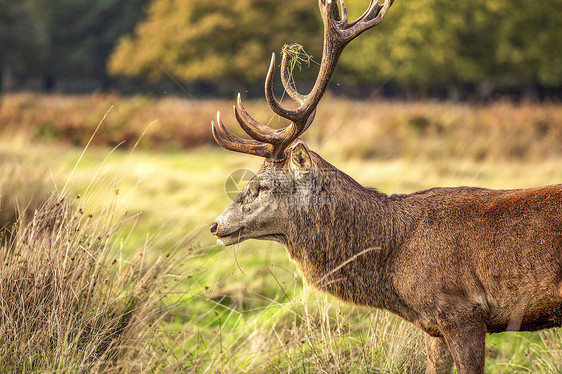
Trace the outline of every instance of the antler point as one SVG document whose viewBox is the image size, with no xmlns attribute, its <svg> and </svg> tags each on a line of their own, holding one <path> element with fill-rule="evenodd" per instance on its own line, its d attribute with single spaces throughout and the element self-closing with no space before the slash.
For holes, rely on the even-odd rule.
<svg viewBox="0 0 562 374">
<path fill-rule="evenodd" d="M 364 31 L 380 22 L 393 0 L 384 0 L 383 7 L 377 4 L 381 0 L 370 0 L 370 5 L 361 17 L 349 24 L 345 0 L 317 0 L 325 29 L 324 49 L 329 52 L 326 57 L 322 56 L 319 73 L 313 88 L 308 95 L 301 95 L 296 89 L 289 73 L 289 62 L 291 58 L 291 54 L 287 46 L 283 47 L 281 66 L 281 80 L 288 95 L 300 105 L 295 109 L 286 108 L 276 99 L 273 87 L 274 76 L 276 68 L 276 52 L 271 52 L 271 59 L 265 82 L 265 96 L 268 103 L 274 113 L 292 122 L 284 129 L 275 131 L 266 125 L 260 123 L 251 117 L 242 106 L 241 93 L 237 93 L 237 101 L 233 106 L 235 117 L 246 134 L 250 136 L 252 140 L 240 138 L 230 133 L 221 120 L 219 110 L 216 121 L 211 122 L 213 134 L 220 145 L 227 149 L 263 156 L 269 160 L 278 161 L 285 157 L 284 150 L 311 125 L 314 119 L 318 103 L 324 94 L 332 76 L 340 54 L 348 43 Z M 338 13 L 338 1 L 342 10 Z"/>
</svg>

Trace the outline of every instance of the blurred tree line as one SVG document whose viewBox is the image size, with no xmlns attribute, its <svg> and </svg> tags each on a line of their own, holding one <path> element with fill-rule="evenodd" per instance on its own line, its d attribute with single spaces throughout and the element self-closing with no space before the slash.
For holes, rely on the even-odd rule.
<svg viewBox="0 0 562 374">
<path fill-rule="evenodd" d="M 261 87 L 272 51 L 279 52 L 285 43 L 301 43 L 317 62 L 321 59 L 322 27 L 315 0 L 100 0 L 93 2 L 85 0 L 19 0 L 0 0 L 3 12 L 0 16 L 0 62 L 4 83 L 14 77 L 40 76 L 46 88 L 58 79 L 95 79 L 104 87 L 118 87 L 128 80 L 154 84 L 175 79 L 188 84 L 196 84 L 214 94 Z M 383 23 L 351 43 L 341 59 L 335 80 L 343 86 L 369 90 L 391 78 L 385 89 L 387 93 L 398 93 L 415 96 L 474 97 L 488 98 L 495 93 L 506 93 L 559 96 L 562 89 L 562 55 L 559 44 L 562 39 L 562 0 L 535 2 L 519 0 L 396 0 Z M 296 76 L 304 91 L 316 74 L 317 66 L 312 64 Z M 368 4 L 368 0 L 346 0 L 352 17 L 360 15 Z"/>
<path fill-rule="evenodd" d="M 144 16 L 146 6 L 150 0 L 24 0 L 0 0 L 0 71 L 3 91 L 19 87 L 49 90 L 55 89 L 84 90 L 104 89 L 111 85 L 113 79 L 107 74 L 106 62 L 118 39 L 122 36 L 131 32 L 135 26 Z"/>
</svg>

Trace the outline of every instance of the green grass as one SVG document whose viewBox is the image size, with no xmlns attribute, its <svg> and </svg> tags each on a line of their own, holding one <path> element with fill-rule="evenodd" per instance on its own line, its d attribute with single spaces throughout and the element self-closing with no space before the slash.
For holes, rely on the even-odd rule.
<svg viewBox="0 0 562 374">
<path fill-rule="evenodd" d="M 208 231 L 209 224 L 230 203 L 223 186 L 229 173 L 240 168 L 258 169 L 261 159 L 213 148 L 205 148 L 181 152 L 157 153 L 94 148 L 87 151 L 69 181 L 67 189 L 77 196 L 84 210 L 96 217 L 111 211 L 119 228 L 114 241 L 125 258 L 130 258 L 141 249 L 150 262 L 171 252 L 182 270 L 174 280 L 174 291 L 168 293 L 163 302 L 167 313 L 159 328 L 158 349 L 166 359 L 156 367 L 163 372 L 171 369 L 190 372 L 344 372 L 383 373 L 423 372 L 424 363 L 422 335 L 417 330 L 385 312 L 349 306 L 308 288 L 280 244 L 252 240 L 230 248 L 219 247 Z M 540 161 L 477 161 L 449 159 L 424 159 L 366 160 L 342 155 L 333 147 L 325 147 L 323 157 L 365 185 L 375 186 L 386 193 L 404 193 L 435 186 L 471 185 L 498 188 L 516 188 L 562 182 L 562 160 L 555 157 Z M 529 334 L 515 333 L 488 336 L 487 371 L 504 373 L 561 372 L 561 333 L 561 329 Z M 83 149 L 52 144 L 28 143 L 21 139 L 21 143 L 1 141 L 0 148 L 3 154 L 18 155 L 9 162 L 20 165 L 24 178 L 38 169 L 45 170 L 43 182 L 62 190 Z"/>
</svg>

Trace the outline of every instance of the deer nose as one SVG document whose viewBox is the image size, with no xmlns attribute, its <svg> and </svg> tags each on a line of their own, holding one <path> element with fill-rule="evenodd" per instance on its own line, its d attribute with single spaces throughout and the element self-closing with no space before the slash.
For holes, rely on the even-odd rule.
<svg viewBox="0 0 562 374">
<path fill-rule="evenodd" d="M 210 230 L 211 234 L 216 235 L 216 234 L 218 230 L 218 224 L 215 222 L 211 225 Z"/>
</svg>

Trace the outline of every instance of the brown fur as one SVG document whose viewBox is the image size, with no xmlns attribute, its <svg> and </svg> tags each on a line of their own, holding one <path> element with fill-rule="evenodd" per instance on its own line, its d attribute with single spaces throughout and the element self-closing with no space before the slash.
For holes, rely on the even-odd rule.
<svg viewBox="0 0 562 374">
<path fill-rule="evenodd" d="M 243 239 L 256 238 L 276 240 L 286 245 L 289 255 L 297 264 L 308 282 L 320 289 L 350 303 L 389 310 L 427 333 L 427 373 L 450 373 L 453 359 L 460 373 L 482 373 L 484 369 L 484 339 L 486 333 L 510 330 L 535 330 L 562 326 L 562 184 L 523 190 L 494 190 L 470 187 L 436 188 L 405 195 L 386 195 L 374 189 L 364 187 L 301 145 L 297 155 L 289 158 L 281 165 L 265 163 L 257 177 L 220 218 L 217 237 L 228 231 L 225 227 L 238 225 Z M 271 183 L 271 177 L 276 184 L 271 193 L 279 195 L 275 201 L 280 202 L 280 196 L 300 197 L 299 203 L 275 209 L 288 215 L 263 232 L 271 218 L 253 217 L 248 222 L 235 224 L 251 211 L 250 204 L 264 205 L 267 200 L 255 200 L 261 185 Z M 292 174 L 298 188 L 283 191 L 281 187 Z M 306 166 L 300 171 L 298 164 Z"/>
<path fill-rule="evenodd" d="M 562 185 L 523 190 L 493 190 L 467 187 L 436 188 L 407 195 L 387 195 L 362 186 L 298 142 L 290 150 L 286 149 L 313 121 L 316 107 L 327 87 L 341 53 L 349 41 L 380 22 L 393 2 L 388 0 L 378 7 L 374 1 L 360 18 L 349 23 L 342 4 L 341 16 L 335 1 L 319 0 L 319 6 L 325 28 L 323 54 L 318 79 L 309 95 L 300 95 L 289 80 L 288 63 L 292 57 L 285 48 L 281 78 L 287 93 L 299 104 L 295 110 L 282 107 L 273 95 L 274 57 L 266 81 L 266 98 L 275 113 L 292 122 L 289 127 L 276 131 L 252 119 L 243 108 L 239 97 L 235 115 L 242 128 L 253 140 L 241 139 L 226 130 L 218 115 L 212 130 L 216 141 L 226 149 L 262 156 L 267 159 L 259 173 L 211 226 L 211 231 L 225 246 L 252 238 L 278 241 L 286 246 L 291 257 L 311 284 L 347 302 L 389 310 L 426 332 L 427 373 L 449 373 L 454 362 L 460 374 L 484 372 L 485 333 L 509 330 L 534 330 L 562 326 Z"/>
<path fill-rule="evenodd" d="M 386 195 L 372 189 L 364 188 L 314 154 L 314 161 L 323 171 L 332 170 L 317 188 L 316 194 L 332 194 L 332 203 L 323 205 L 313 204 L 295 210 L 287 237 L 288 250 L 309 282 L 347 302 L 390 310 L 434 337 L 445 337 L 460 372 L 482 372 L 484 361 L 484 332 L 502 332 L 508 328 L 518 330 L 533 330 L 562 326 L 562 297 L 560 290 L 562 275 L 562 185 L 522 190 L 493 190 L 466 187 L 450 188 L 436 188 L 407 195 Z M 340 264 L 368 248 L 372 249 L 340 269 Z M 450 372 L 448 361 L 434 367 L 448 367 L 442 372 Z M 428 348 L 429 361 L 437 360 Z"/>
</svg>

